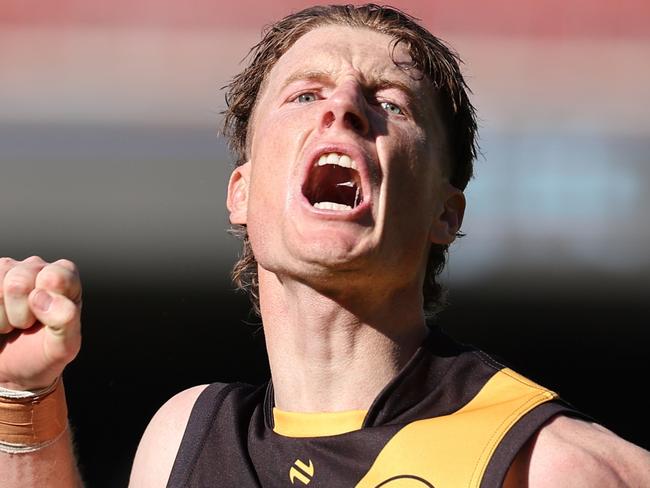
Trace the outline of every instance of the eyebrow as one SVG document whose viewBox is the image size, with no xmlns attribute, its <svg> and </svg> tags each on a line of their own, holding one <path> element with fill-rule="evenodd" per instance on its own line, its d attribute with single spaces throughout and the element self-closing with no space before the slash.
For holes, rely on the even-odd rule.
<svg viewBox="0 0 650 488">
<path fill-rule="evenodd" d="M 280 90 L 283 91 L 288 86 L 297 81 L 324 81 L 331 80 L 334 75 L 330 72 L 319 70 L 305 70 L 303 71 L 298 71 L 290 75 L 282 84 Z M 417 98 L 412 88 L 406 84 L 399 80 L 382 77 L 374 77 L 368 82 L 366 81 L 367 87 L 374 90 L 389 88 L 397 88 L 406 94 L 410 99 L 414 100 Z"/>
<path fill-rule="evenodd" d="M 307 70 L 305 71 L 299 71 L 295 72 L 285 79 L 280 88 L 280 91 L 282 91 L 288 86 L 295 82 L 300 81 L 323 81 L 332 78 L 332 73 L 324 71 L 318 70 Z"/>
<path fill-rule="evenodd" d="M 374 80 L 371 85 L 375 90 L 379 89 L 390 88 L 396 88 L 400 90 L 406 94 L 410 99 L 416 99 L 416 95 L 411 87 L 404 83 L 399 80 L 382 78 L 381 77 Z"/>
</svg>

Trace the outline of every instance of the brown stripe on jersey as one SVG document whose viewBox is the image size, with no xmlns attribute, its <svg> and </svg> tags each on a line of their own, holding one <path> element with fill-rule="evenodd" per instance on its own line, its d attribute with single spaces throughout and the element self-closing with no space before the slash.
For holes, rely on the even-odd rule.
<svg viewBox="0 0 650 488">
<path fill-rule="evenodd" d="M 410 421 L 453 413 L 471 400 L 494 374 L 504 367 L 487 356 L 469 346 L 462 345 L 454 341 L 437 328 L 431 328 L 429 335 L 422 346 L 397 377 L 384 388 L 370 408 L 363 427 Z"/>
<path fill-rule="evenodd" d="M 207 386 L 201 393 L 194 404 L 175 459 L 167 484 L 167 488 L 174 488 L 186 486 L 205 443 L 206 438 L 209 432 L 209 428 L 218 412 L 220 406 L 228 392 L 235 386 L 219 383 L 214 383 Z"/>
<path fill-rule="evenodd" d="M 247 454 L 247 436 L 251 417 L 260 416 L 264 388 L 240 384 L 210 384 L 199 396 L 192 411 L 166 488 L 247 487 L 261 487 L 252 463 Z"/>
</svg>

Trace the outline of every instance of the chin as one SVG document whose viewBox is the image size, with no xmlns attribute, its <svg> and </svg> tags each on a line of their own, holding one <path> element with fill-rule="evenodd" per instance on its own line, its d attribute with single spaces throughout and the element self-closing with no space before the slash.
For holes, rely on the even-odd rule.
<svg viewBox="0 0 650 488">
<path fill-rule="evenodd" d="M 266 270 L 280 276 L 290 277 L 311 286 L 316 289 L 331 283 L 339 277 L 344 276 L 348 279 L 359 271 L 365 268 L 363 256 L 355 252 L 343 243 L 333 243 L 331 239 L 327 241 L 313 240 L 290 246 L 282 253 L 268 253 L 262 252 L 257 258 L 258 264 Z"/>
<path fill-rule="evenodd" d="M 329 228 L 323 228 L 301 235 L 289 247 L 291 254 L 303 261 L 334 269 L 345 268 L 364 260 L 364 256 L 372 254 L 372 246 L 367 237 L 359 234 L 358 229 L 342 228 L 335 226 L 326 226 Z"/>
</svg>

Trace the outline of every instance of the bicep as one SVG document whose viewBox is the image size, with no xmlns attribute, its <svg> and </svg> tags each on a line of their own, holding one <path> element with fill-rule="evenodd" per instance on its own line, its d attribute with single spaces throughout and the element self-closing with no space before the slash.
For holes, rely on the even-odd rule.
<svg viewBox="0 0 650 488">
<path fill-rule="evenodd" d="M 599 425 L 569 417 L 557 416 L 544 426 L 517 456 L 507 475 L 504 487 L 512 486 L 536 488 L 585 487 L 591 488 L 602 487 L 615 487 L 644 486 L 650 473 L 650 453 L 626 441 Z"/>
<path fill-rule="evenodd" d="M 193 407 L 198 397 L 207 385 L 202 385 L 185 390 L 168 400 L 155 414 L 146 429 L 139 444 L 135 457 L 130 477 L 129 488 L 161 488 L 166 486 L 186 427 Z"/>
</svg>

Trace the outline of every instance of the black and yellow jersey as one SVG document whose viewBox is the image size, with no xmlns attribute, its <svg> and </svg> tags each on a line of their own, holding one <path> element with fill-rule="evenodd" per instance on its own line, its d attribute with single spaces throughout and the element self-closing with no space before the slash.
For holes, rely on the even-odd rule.
<svg viewBox="0 0 650 488">
<path fill-rule="evenodd" d="M 274 407 L 272 382 L 259 388 L 241 384 L 212 384 L 201 393 L 193 409 L 168 482 L 168 488 L 192 487 L 211 488 L 241 487 L 378 488 L 472 488 L 500 487 L 509 466 L 520 448 L 544 423 L 557 414 L 579 415 L 553 393 L 498 363 L 481 351 L 457 344 L 440 331 L 432 330 L 427 339 L 403 369 L 381 392 L 367 411 L 301 414 L 280 411 Z"/>
</svg>

